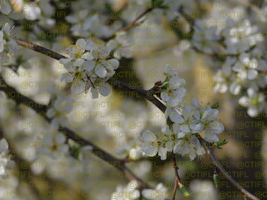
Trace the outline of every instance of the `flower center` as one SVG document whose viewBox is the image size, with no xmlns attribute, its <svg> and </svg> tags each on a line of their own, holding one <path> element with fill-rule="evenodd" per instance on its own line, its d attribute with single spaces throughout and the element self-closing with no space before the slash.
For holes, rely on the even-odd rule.
<svg viewBox="0 0 267 200">
<path fill-rule="evenodd" d="M 74 78 L 81 79 L 82 77 L 82 76 L 81 72 L 76 72 L 74 76 L 76 77 Z"/>
</svg>

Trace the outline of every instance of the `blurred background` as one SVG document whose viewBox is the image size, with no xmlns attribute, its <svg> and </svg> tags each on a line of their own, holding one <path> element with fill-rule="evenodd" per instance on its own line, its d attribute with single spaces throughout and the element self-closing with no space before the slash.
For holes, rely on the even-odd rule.
<svg viewBox="0 0 267 200">
<path fill-rule="evenodd" d="M 223 23 L 231 20 L 235 23 L 246 20 L 258 27 L 257 31 L 262 32 L 266 31 L 265 13 L 266 7 L 265 1 L 230 1 L 183 0 L 179 1 L 165 1 L 163 5 L 169 5 L 169 9 L 155 8 L 138 21 L 139 25 L 128 30 L 126 38 L 118 39 L 121 49 L 115 51 L 113 56 L 119 58 L 120 64 L 113 78 L 147 90 L 152 88 L 157 81 L 164 81 L 165 77 L 163 73 L 167 63 L 175 68 L 181 78 L 186 79 L 187 103 L 191 104 L 191 99 L 196 96 L 202 104 L 220 102 L 218 119 L 224 124 L 225 129 L 219 139 L 227 138 L 228 144 L 221 150 L 214 148 L 213 152 L 224 167 L 234 179 L 251 193 L 256 194 L 262 199 L 267 199 L 266 192 L 266 119 L 264 114 L 254 118 L 248 116 L 247 109 L 238 105 L 238 99 L 243 95 L 236 96 L 230 93 L 214 93 L 215 84 L 214 77 L 224 64 L 226 57 L 217 56 L 225 50 L 229 50 L 223 39 L 218 39 L 221 33 L 228 28 Z M 28 106 L 18 105 L 13 101 L 6 98 L 4 93 L 0 108 L 1 124 L 0 128 L 2 136 L 6 138 L 11 148 L 17 154 L 12 158 L 16 163 L 15 169 L 9 172 L 11 177 L 1 181 L 0 198 L 65 200 L 82 199 L 86 200 L 111 199 L 111 195 L 119 185 L 126 187 L 129 181 L 116 169 L 92 154 L 89 154 L 88 161 L 84 167 L 84 173 L 79 173 L 79 167 L 75 166 L 71 167 L 60 164 L 70 161 L 70 156 L 63 156 L 55 160 L 47 157 L 35 159 L 38 143 L 42 134 L 56 131 Z M 152 104 L 136 94 L 113 88 L 112 93 L 107 97 L 92 99 L 90 93 L 75 96 L 72 110 L 68 116 L 69 122 L 66 126 L 84 138 L 89 140 L 116 157 L 123 158 L 129 156 L 134 160 L 126 164 L 136 176 L 155 187 L 162 182 L 172 197 L 175 177 L 170 161 L 170 155 L 165 162 L 157 156 L 153 158 L 143 157 L 135 146 L 136 139 L 147 129 L 158 133 L 165 123 L 164 114 Z M 45 47 L 66 56 L 65 48 L 75 43 L 77 39 L 95 37 L 107 42 L 114 33 L 124 27 L 149 8 L 151 2 L 147 0 L 118 0 L 114 1 L 94 0 L 77 1 L 57 0 L 24 1 L 12 0 L 10 4 L 13 10 L 9 17 L 2 14 L 0 20 L 2 27 L 7 21 L 15 26 L 11 33 L 17 37 Z M 22 48 L 20 54 L 25 61 L 18 64 L 16 59 L 12 65 L 2 65 L 2 76 L 10 86 L 14 87 L 21 93 L 39 103 L 47 105 L 53 97 L 53 91 L 56 86 L 71 96 L 69 84 L 60 82 L 61 73 L 67 72 L 59 62 L 39 53 Z M 213 181 L 213 168 L 207 155 L 192 161 L 177 155 L 177 163 L 183 183 L 189 190 L 194 200 L 243 199 L 242 195 L 220 174 L 219 188 L 215 188 Z M 191 22 L 197 25 L 205 23 L 207 27 L 192 29 Z M 221 12 L 231 12 L 231 16 L 219 17 Z M 212 43 L 201 43 L 205 40 L 216 41 L 216 45 Z M 217 29 L 213 30 L 209 25 L 217 23 Z M 184 199 L 178 191 L 176 199 Z M 264 51 L 263 44 L 259 47 L 259 51 Z M 262 18 L 257 17 L 260 9 Z M 90 24 L 90 28 L 85 28 L 86 23 Z M 264 39 L 258 43 L 266 44 Z M 182 11 L 180 5 L 184 5 Z M 71 145 L 74 141 L 68 141 Z"/>
</svg>

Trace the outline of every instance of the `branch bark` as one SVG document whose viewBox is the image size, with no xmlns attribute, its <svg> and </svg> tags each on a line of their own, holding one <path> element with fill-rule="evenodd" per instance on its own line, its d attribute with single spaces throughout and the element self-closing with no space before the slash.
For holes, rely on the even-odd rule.
<svg viewBox="0 0 267 200">
<path fill-rule="evenodd" d="M 139 88 L 130 86 L 126 83 L 124 83 L 114 79 L 107 80 L 111 83 L 115 83 L 118 85 L 123 87 L 128 90 L 137 92 L 151 102 L 157 107 L 164 113 L 167 107 L 153 95 L 153 88 L 147 91 Z M 213 153 L 210 148 L 205 145 L 203 145 L 210 156 L 214 166 L 216 166 L 233 185 L 245 195 L 253 200 L 259 200 L 258 198 L 251 194 L 236 182 L 227 172 L 220 164 Z M 42 109 L 38 108 L 39 104 L 36 103 L 27 97 L 18 93 L 15 89 L 7 85 L 3 79 L 0 89 L 7 93 L 16 94 L 18 95 L 12 95 L 8 97 L 14 99 L 17 103 L 21 103 L 25 100 L 27 102 L 32 104 L 29 105 L 35 105 L 32 109 L 35 109 L 38 114 L 41 114 L 44 108 Z M 109 155 L 109 156 L 101 158 L 120 170 L 125 173 L 126 177 L 134 179 L 140 183 L 141 183 L 141 187 L 148 188 L 152 188 L 144 183 L 129 170 L 124 164 L 123 160 L 116 159 Z M 25 47 L 44 54 L 58 60 L 65 57 L 52 51 L 40 46 L 21 40 L 16 38 L 16 42 L 21 46 Z M 80 137 L 72 131 L 67 128 L 62 127 L 62 131 L 69 137 L 73 138 L 74 140 L 80 141 L 82 145 L 88 144 L 91 145 L 92 143 Z M 105 152 L 105 151 L 94 145 L 94 147 L 100 151 L 100 155 L 104 155 L 109 154 Z M 113 163 L 122 163 L 122 166 L 117 166 Z M 203 144 L 204 139 L 199 138 L 200 142 Z M 50 122 L 48 118 L 45 115 L 44 118 Z M 115 162 L 109 162 L 113 160 Z M 46 107 L 47 106 L 41 105 L 42 106 Z M 81 138 L 77 139 L 76 137 Z"/>
</svg>

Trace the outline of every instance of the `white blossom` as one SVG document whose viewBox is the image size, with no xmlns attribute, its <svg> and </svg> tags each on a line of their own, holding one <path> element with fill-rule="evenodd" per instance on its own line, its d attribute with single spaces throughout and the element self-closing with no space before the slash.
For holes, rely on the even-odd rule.
<svg viewBox="0 0 267 200">
<path fill-rule="evenodd" d="M 237 75 L 239 77 L 243 80 L 248 79 L 248 80 L 252 80 L 256 78 L 258 75 L 257 66 L 258 68 L 258 63 L 256 59 L 255 58 L 251 59 L 248 57 L 251 55 L 244 53 L 242 53 L 239 57 L 240 62 L 237 62 L 233 68 L 234 71 L 238 72 Z"/>
<path fill-rule="evenodd" d="M 62 133 L 58 133 L 56 134 L 52 133 L 48 132 L 50 133 L 45 134 L 43 138 L 41 139 L 40 144 L 41 142 L 41 147 L 39 148 L 37 153 L 37 157 L 50 157 L 53 159 L 57 159 L 67 153 L 69 148 L 67 144 L 65 144 L 66 138 Z"/>
<path fill-rule="evenodd" d="M 9 177 L 9 173 L 8 175 L 7 170 L 11 170 L 15 165 L 15 162 L 11 160 L 11 158 L 8 154 L 9 145 L 8 144 L 6 140 L 7 139 L 2 138 L 0 141 L 0 177 L 4 179 Z"/>
<path fill-rule="evenodd" d="M 71 89 L 73 93 L 78 94 L 83 92 L 87 92 L 91 87 L 91 91 L 93 98 L 97 98 L 99 93 L 104 96 L 108 96 L 111 91 L 111 86 L 104 81 L 106 81 L 115 74 L 115 70 L 119 67 L 119 61 L 115 59 L 111 59 L 107 60 L 108 57 L 109 59 L 110 49 L 106 47 L 104 42 L 97 40 L 91 38 L 87 40 L 81 39 L 77 40 L 76 45 L 73 45 L 66 49 L 68 54 L 70 55 L 70 58 L 65 58 L 59 60 L 64 66 L 68 72 L 63 74 L 60 81 L 72 82 L 72 86 Z"/>
<path fill-rule="evenodd" d="M 116 192 L 112 193 L 111 198 L 111 200 L 132 200 L 140 198 L 140 193 L 138 189 L 137 190 L 138 182 L 134 180 L 131 180 L 126 187 L 124 187 L 120 185 L 116 187 Z"/>
<path fill-rule="evenodd" d="M 159 200 L 163 200 L 167 198 L 168 196 L 168 189 L 161 183 L 159 183 L 156 187 L 155 189 L 145 189 L 142 191 L 142 195 L 147 199 Z"/>
<path fill-rule="evenodd" d="M 250 89 L 247 90 L 248 96 L 244 96 L 239 99 L 239 104 L 245 107 L 248 107 L 248 111 L 247 112 L 249 116 L 254 117 L 255 117 L 262 112 L 266 110 L 266 106 L 265 97 L 263 93 L 261 93 L 257 92 L 250 88 Z"/>
<path fill-rule="evenodd" d="M 186 135 L 178 141 L 174 147 L 174 153 L 177 153 L 183 155 L 181 156 L 189 155 L 191 161 L 192 160 L 196 157 L 196 155 L 200 155 L 200 156 L 205 154 L 205 150 L 204 149 L 201 145 L 199 141 L 196 137 L 197 136 L 191 135 Z"/>
</svg>

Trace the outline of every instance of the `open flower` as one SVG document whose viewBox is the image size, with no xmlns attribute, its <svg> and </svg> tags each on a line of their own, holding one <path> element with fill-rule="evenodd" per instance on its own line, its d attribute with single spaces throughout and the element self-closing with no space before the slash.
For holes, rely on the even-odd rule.
<svg viewBox="0 0 267 200">
<path fill-rule="evenodd" d="M 141 147 L 144 153 L 144 155 L 151 157 L 153 157 L 158 153 L 162 160 L 166 160 L 167 156 L 167 149 L 164 142 L 164 137 L 162 133 L 158 135 L 156 135 L 152 132 L 148 130 L 147 130 L 142 134 L 141 139 L 143 142 L 142 141 Z"/>
<path fill-rule="evenodd" d="M 239 56 L 239 62 L 237 62 L 233 68 L 234 71 L 238 72 L 237 75 L 239 77 L 243 80 L 248 79 L 248 80 L 252 80 L 256 78 L 258 74 L 257 67 L 258 67 L 258 63 L 256 59 L 255 58 L 251 59 L 249 58 L 249 54 L 243 53 Z"/>
<path fill-rule="evenodd" d="M 11 169 L 15 166 L 15 162 L 9 159 L 12 158 L 8 155 L 8 151 L 9 147 L 7 142 L 6 139 L 2 138 L 0 141 L 0 172 L 0 177 L 3 178 L 8 178 L 9 176 L 6 170 L 10 170 Z"/>
<path fill-rule="evenodd" d="M 50 157 L 53 159 L 57 159 L 61 156 L 65 154 L 68 150 L 69 148 L 67 144 L 65 144 L 66 138 L 62 133 L 54 134 L 55 133 L 50 133 L 44 136 L 44 137 L 41 141 L 41 147 L 38 149 L 37 156 L 41 156 Z"/>
<path fill-rule="evenodd" d="M 163 200 L 167 198 L 168 196 L 168 189 L 161 183 L 159 183 L 156 187 L 155 189 L 145 189 L 142 191 L 142 195 L 147 199 L 159 200 Z"/>
<path fill-rule="evenodd" d="M 65 59 L 60 59 L 60 61 L 68 72 L 63 74 L 60 81 L 72 82 L 72 86 L 71 89 L 73 93 L 78 94 L 83 92 L 87 93 L 87 92 L 91 87 L 93 98 L 97 98 L 99 93 L 104 96 L 108 96 L 111 91 L 111 87 L 104 81 L 106 81 L 115 74 L 115 70 L 119 67 L 119 61 L 115 59 L 111 59 L 107 60 L 109 58 L 110 50 L 103 41 L 91 38 L 87 40 L 81 39 L 77 40 L 76 45 L 73 45 L 67 49 L 70 58 Z"/>
<path fill-rule="evenodd" d="M 185 80 L 180 78 L 176 76 L 171 78 L 170 79 L 166 89 L 163 89 L 162 94 L 161 92 L 161 97 L 163 101 L 165 101 L 167 106 L 170 107 L 175 107 L 181 102 L 182 102 L 184 95 L 185 97 L 186 90 L 181 86 L 185 85 Z"/>
<path fill-rule="evenodd" d="M 124 187 L 120 185 L 116 187 L 116 192 L 112 193 L 111 198 L 111 200 L 132 200 L 140 198 L 140 193 L 138 189 L 137 188 L 138 184 L 136 180 L 131 180 L 126 187 Z"/>
<path fill-rule="evenodd" d="M 251 88 L 247 90 L 248 96 L 244 96 L 239 99 L 239 104 L 245 107 L 248 107 L 248 112 L 247 110 L 248 115 L 252 117 L 256 117 L 260 112 L 263 112 L 266 106 L 265 99 L 265 97 L 263 93 L 259 93 L 254 90 Z"/>
<path fill-rule="evenodd" d="M 121 59 L 121 57 L 131 58 L 132 56 L 132 49 L 131 51 L 130 46 L 129 39 L 127 37 L 127 33 L 124 31 L 122 31 L 117 33 L 115 39 L 110 40 L 107 44 L 108 47 L 112 50 L 114 50 L 114 57 L 117 59 Z"/>
<path fill-rule="evenodd" d="M 206 153 L 204 149 L 201 145 L 199 141 L 196 137 L 197 136 L 191 135 L 186 135 L 178 141 L 174 147 L 174 153 L 177 153 L 183 155 L 181 156 L 189 155 L 191 161 L 192 160 L 197 156 L 195 155 L 203 155 Z"/>
<path fill-rule="evenodd" d="M 54 101 L 53 107 L 48 109 L 47 111 L 47 115 L 49 118 L 53 118 L 51 124 L 51 126 L 56 130 L 58 130 L 59 126 L 61 123 L 64 124 L 68 123 L 68 121 L 67 114 L 71 112 L 73 106 L 72 105 L 75 100 L 74 98 L 66 97 L 63 95 L 59 95 L 55 102 Z"/>
</svg>

